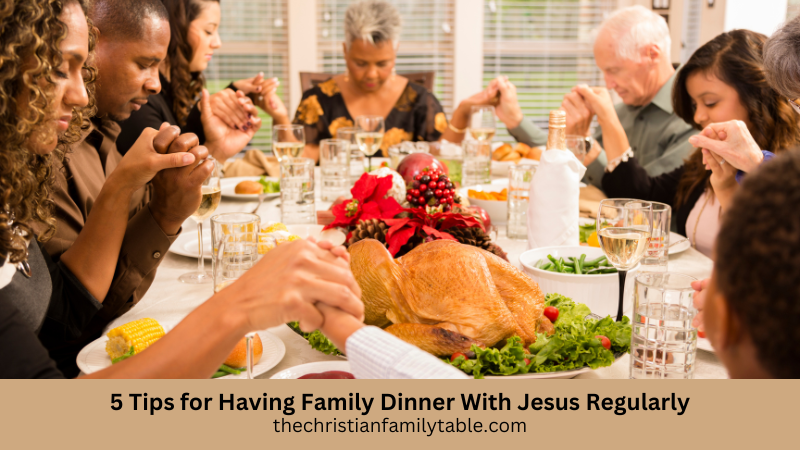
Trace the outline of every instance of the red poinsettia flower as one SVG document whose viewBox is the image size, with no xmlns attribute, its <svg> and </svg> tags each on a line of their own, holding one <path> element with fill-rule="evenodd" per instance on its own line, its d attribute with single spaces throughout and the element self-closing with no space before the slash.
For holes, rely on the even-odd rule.
<svg viewBox="0 0 800 450">
<path fill-rule="evenodd" d="M 386 240 L 389 245 L 389 251 L 394 257 L 404 245 L 415 235 L 420 232 L 426 240 L 433 240 L 444 239 L 458 241 L 452 235 L 442 230 L 453 228 L 462 228 L 478 227 L 483 229 L 482 223 L 474 217 L 450 212 L 437 212 L 430 215 L 424 208 L 405 209 L 403 210 L 410 213 L 412 217 L 397 219 L 385 219 L 384 222 L 390 227 L 386 235 Z"/>
<path fill-rule="evenodd" d="M 392 218 L 404 210 L 393 197 L 386 195 L 392 187 L 393 181 L 391 176 L 381 177 L 364 173 L 351 190 L 353 198 L 340 204 L 333 206 L 332 211 L 336 219 L 323 229 L 327 229 L 336 227 L 349 228 L 357 225 L 359 221 L 364 221 L 372 219 L 385 219 Z"/>
</svg>

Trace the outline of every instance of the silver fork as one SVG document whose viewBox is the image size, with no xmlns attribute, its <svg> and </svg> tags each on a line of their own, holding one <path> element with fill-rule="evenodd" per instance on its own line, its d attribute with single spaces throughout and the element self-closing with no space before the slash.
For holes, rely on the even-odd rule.
<svg viewBox="0 0 800 450">
<path fill-rule="evenodd" d="M 265 197 L 266 194 L 262 193 L 263 194 L 259 194 L 259 200 L 258 204 L 251 213 L 251 214 L 255 214 L 261 206 Z"/>
</svg>

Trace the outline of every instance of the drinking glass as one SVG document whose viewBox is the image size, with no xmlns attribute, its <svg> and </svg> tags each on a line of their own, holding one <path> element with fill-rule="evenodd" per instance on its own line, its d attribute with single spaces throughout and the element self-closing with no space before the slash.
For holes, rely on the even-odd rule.
<svg viewBox="0 0 800 450">
<path fill-rule="evenodd" d="M 258 250 L 260 223 L 260 217 L 254 214 L 240 213 L 218 214 L 211 218 L 213 251 L 212 258 L 212 269 L 214 281 L 214 293 L 219 292 L 231 284 L 240 277 L 256 263 L 260 257 Z M 255 333 L 249 333 L 245 335 L 246 347 L 246 360 L 247 378 L 252 380 L 253 360 L 252 338 Z"/>
<path fill-rule="evenodd" d="M 315 160 L 307 158 L 298 158 L 286 157 L 281 162 L 281 177 L 280 182 L 281 194 L 281 221 L 285 224 L 317 224 L 315 207 L 314 188 L 314 178 Z"/>
<path fill-rule="evenodd" d="M 385 127 L 384 118 L 380 116 L 368 115 L 355 117 L 355 125 L 358 130 L 356 134 L 356 140 L 360 149 L 368 159 L 368 171 L 372 170 L 371 161 L 371 157 L 380 149 L 385 131 Z"/>
<path fill-rule="evenodd" d="M 305 141 L 304 126 L 292 124 L 290 125 L 275 125 L 273 128 L 272 138 L 273 146 L 273 153 L 280 163 L 285 157 L 300 157 L 305 146 Z"/>
<path fill-rule="evenodd" d="M 601 201 L 596 221 L 600 246 L 608 260 L 618 270 L 619 280 L 619 299 L 617 317 L 617 321 L 622 321 L 625 283 L 627 272 L 637 266 L 642 258 L 648 246 L 652 231 L 652 205 L 648 202 L 631 199 L 606 199 Z"/>
<path fill-rule="evenodd" d="M 462 185 L 467 186 L 491 183 L 491 158 L 492 150 L 490 141 L 465 141 L 462 143 L 463 151 L 462 178 Z"/>
<path fill-rule="evenodd" d="M 527 214 L 531 183 L 536 170 L 536 165 L 520 164 L 518 165 L 512 165 L 509 170 L 508 211 L 507 238 L 512 239 L 516 239 L 523 240 L 527 239 Z"/>
<path fill-rule="evenodd" d="M 322 201 L 334 201 L 339 197 L 348 193 L 350 184 L 349 180 L 350 148 L 350 144 L 348 141 L 336 139 L 325 139 L 320 142 L 320 156 L 322 191 Z"/>
<path fill-rule="evenodd" d="M 583 163 L 587 152 L 585 139 L 583 136 L 575 135 L 566 135 L 566 148 L 572 152 L 581 163 Z"/>
<path fill-rule="evenodd" d="M 462 180 L 463 150 L 461 145 L 455 144 L 445 141 L 438 141 L 429 143 L 430 154 L 436 157 L 438 161 L 445 165 L 449 179 L 455 186 L 462 186 Z"/>
<path fill-rule="evenodd" d="M 655 202 L 650 202 L 652 206 L 652 213 L 653 227 L 649 245 L 641 262 L 640 270 L 644 272 L 666 272 L 668 269 L 668 249 L 670 245 L 671 207 L 667 204 Z"/>
<path fill-rule="evenodd" d="M 364 154 L 361 152 L 356 140 L 356 134 L 359 128 L 353 127 L 341 127 L 337 129 L 335 138 L 347 141 L 349 142 L 350 150 L 350 162 L 349 177 L 351 185 L 355 183 L 362 175 L 365 171 L 364 162 Z"/>
<path fill-rule="evenodd" d="M 201 203 L 196 211 L 190 217 L 197 222 L 198 240 L 198 250 L 199 254 L 197 271 L 184 274 L 179 277 L 180 282 L 191 284 L 202 284 L 211 282 L 212 278 L 210 274 L 205 271 L 204 260 L 203 221 L 212 215 L 219 205 L 221 198 L 221 187 L 220 183 L 221 173 L 221 169 L 216 160 L 209 156 L 205 161 L 212 161 L 214 166 L 213 170 L 203 183 L 201 187 L 202 195 Z"/>
<path fill-rule="evenodd" d="M 693 379 L 697 342 L 697 330 L 692 327 L 692 321 L 697 312 L 693 307 L 693 298 L 694 290 L 691 285 L 695 278 L 682 274 L 666 272 L 662 273 L 642 273 L 635 277 L 634 310 L 632 327 L 630 379 Z"/>
<path fill-rule="evenodd" d="M 496 123 L 495 108 L 492 106 L 472 106 L 471 110 L 470 133 L 475 140 L 482 141 L 491 142 L 496 132 Z"/>
<path fill-rule="evenodd" d="M 415 153 L 430 153 L 430 146 L 428 142 L 416 142 L 404 141 L 400 143 L 389 147 L 388 151 L 390 159 L 390 167 L 395 171 L 405 157 Z"/>
</svg>

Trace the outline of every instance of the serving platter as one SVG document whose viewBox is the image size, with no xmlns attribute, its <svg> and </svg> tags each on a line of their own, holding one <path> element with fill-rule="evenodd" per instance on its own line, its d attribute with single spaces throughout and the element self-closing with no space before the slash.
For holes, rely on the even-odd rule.
<svg viewBox="0 0 800 450">
<path fill-rule="evenodd" d="M 106 343 L 109 339 L 105 334 L 83 348 L 77 356 L 76 361 L 78 366 L 83 373 L 88 374 L 104 369 L 112 365 L 111 360 L 105 350 Z M 253 366 L 253 377 L 265 373 L 274 367 L 282 360 L 285 355 L 286 349 L 285 345 L 281 339 L 268 331 L 258 331 L 257 333 L 261 339 L 263 348 L 262 356 L 259 362 Z M 246 379 L 246 372 L 239 375 L 228 375 L 217 379 Z M 167 324 L 159 322 L 167 333 L 177 324 Z"/>
<path fill-rule="evenodd" d="M 271 199 L 279 197 L 281 193 L 249 194 L 239 194 L 235 193 L 235 189 L 236 185 L 243 181 L 258 181 L 262 178 L 259 176 L 249 176 L 247 177 L 240 177 L 222 178 L 220 182 L 222 197 L 229 199 L 257 201 L 259 199 L 259 195 L 263 195 L 265 199 Z M 265 180 L 273 182 L 279 181 L 279 178 L 273 177 L 265 177 Z"/>
</svg>

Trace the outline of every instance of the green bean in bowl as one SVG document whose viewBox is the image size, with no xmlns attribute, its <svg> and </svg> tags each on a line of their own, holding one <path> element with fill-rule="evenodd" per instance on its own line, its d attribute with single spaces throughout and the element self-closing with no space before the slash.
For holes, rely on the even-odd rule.
<svg viewBox="0 0 800 450">
<path fill-rule="evenodd" d="M 546 259 L 541 259 L 536 262 L 533 267 L 543 270 L 558 273 L 582 275 L 592 275 L 617 273 L 617 269 L 610 264 L 605 256 L 601 256 L 595 259 L 587 261 L 585 253 L 578 257 L 561 257 L 557 258 L 548 254 Z"/>
</svg>

